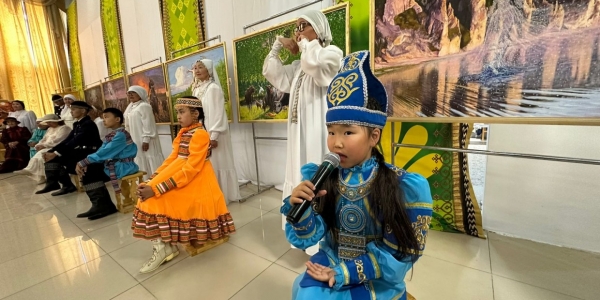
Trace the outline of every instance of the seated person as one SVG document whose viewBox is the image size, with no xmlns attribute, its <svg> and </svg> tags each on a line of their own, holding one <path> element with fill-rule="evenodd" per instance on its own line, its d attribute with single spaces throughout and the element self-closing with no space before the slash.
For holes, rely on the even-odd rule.
<svg viewBox="0 0 600 300">
<path fill-rule="evenodd" d="M 14 173 L 28 176 L 39 184 L 46 183 L 44 161 L 43 154 L 53 147 L 57 145 L 68 137 L 71 131 L 71 130 L 56 114 L 47 114 L 42 118 L 41 125 L 48 126 L 47 132 L 41 140 L 35 145 L 36 153 L 30 160 L 26 168 L 22 170 L 16 171 Z"/>
<path fill-rule="evenodd" d="M 45 162 L 46 185 L 43 189 L 36 192 L 36 194 L 41 194 L 60 189 L 50 195 L 57 196 L 75 192 L 76 188 L 71 181 L 69 174 L 76 174 L 75 167 L 77 163 L 91 154 L 97 151 L 102 144 L 96 125 L 87 114 L 92 107 L 85 102 L 81 101 L 76 101 L 71 104 L 71 112 L 74 118 L 78 120 L 73 125 L 73 129 L 65 140 L 50 149 L 43 155 Z M 85 190 L 93 190 L 95 186 L 83 182 Z M 59 184 L 62 184 L 62 189 Z"/>
<path fill-rule="evenodd" d="M 98 219 L 109 215 L 117 211 L 104 184 L 110 178 L 111 183 L 116 192 L 120 194 L 120 189 L 118 180 L 128 175 L 136 173 L 139 169 L 133 160 L 137 153 L 137 147 L 134 143 L 129 133 L 122 127 L 124 120 L 123 114 L 119 109 L 113 108 L 108 108 L 103 111 L 104 126 L 112 131 L 105 136 L 102 146 L 94 153 L 89 155 L 84 159 L 78 162 L 76 168 L 76 173 L 81 176 L 83 184 L 94 185 L 94 188 L 86 191 L 93 206 L 88 211 L 77 215 L 78 219 L 86 217 L 91 220 Z"/>
<path fill-rule="evenodd" d="M 0 141 L 4 146 L 6 150 L 5 155 L 5 160 L 0 167 L 0 173 L 8 173 L 22 169 L 26 166 L 29 161 L 29 149 L 27 142 L 31 136 L 31 134 L 27 128 L 17 126 L 21 123 L 16 118 L 12 117 L 6 117 L 2 124 L 9 126 L 2 130 Z"/>
<path fill-rule="evenodd" d="M 37 128 L 33 132 L 32 136 L 27 143 L 29 145 L 30 149 L 30 158 L 34 158 L 33 157 L 37 152 L 36 148 L 35 147 L 42 139 L 46 133 L 49 126 L 41 124 L 43 118 L 38 118 L 36 121 Z"/>
</svg>

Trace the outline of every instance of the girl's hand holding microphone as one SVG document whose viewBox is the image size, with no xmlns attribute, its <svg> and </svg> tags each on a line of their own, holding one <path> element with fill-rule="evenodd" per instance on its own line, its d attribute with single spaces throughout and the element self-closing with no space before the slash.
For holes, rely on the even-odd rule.
<svg viewBox="0 0 600 300">
<path fill-rule="evenodd" d="M 293 189 L 290 199 L 290 203 L 294 205 L 301 204 L 304 200 L 308 201 L 312 201 L 316 197 L 321 197 L 327 194 L 327 190 L 321 190 L 315 195 L 314 191 L 315 187 L 313 183 L 307 180 L 300 183 L 297 187 Z"/>
</svg>

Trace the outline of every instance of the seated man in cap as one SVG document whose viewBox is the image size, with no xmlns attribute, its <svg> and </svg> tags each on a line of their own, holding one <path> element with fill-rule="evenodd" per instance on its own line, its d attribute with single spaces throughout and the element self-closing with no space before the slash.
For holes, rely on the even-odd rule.
<svg viewBox="0 0 600 300">
<path fill-rule="evenodd" d="M 0 141 L 4 146 L 6 150 L 5 156 L 5 160 L 0 167 L 0 173 L 7 173 L 22 169 L 26 166 L 29 161 L 29 147 L 26 142 L 31 138 L 31 134 L 27 128 L 17 126 L 20 122 L 14 117 L 8 117 L 4 119 L 3 124 L 8 126 L 4 129 L 3 129 L 1 134 Z"/>
<path fill-rule="evenodd" d="M 101 146 L 102 142 L 99 137 L 98 129 L 93 121 L 87 115 L 91 107 L 86 103 L 82 101 L 76 101 L 71 104 L 71 112 L 74 118 L 78 120 L 73 125 L 73 129 L 67 138 L 57 145 L 48 150 L 44 155 L 46 180 L 46 185 L 43 189 L 36 192 L 36 194 L 41 194 L 60 189 L 59 191 L 52 193 L 52 196 L 57 196 L 75 192 L 76 188 L 71 181 L 69 174 L 76 174 L 75 169 L 77 162 L 87 157 L 87 155 L 94 153 Z M 84 179 L 83 183 L 87 191 L 89 187 L 85 186 L 91 183 Z"/>
<path fill-rule="evenodd" d="M 112 185 L 116 193 L 122 192 L 117 181 L 125 176 L 136 173 L 140 170 L 134 161 L 137 152 L 137 148 L 130 135 L 123 126 L 124 118 L 123 114 L 118 108 L 106 108 L 103 113 L 104 125 L 112 131 L 104 137 L 102 146 L 95 152 L 77 163 L 76 170 L 77 174 L 82 177 L 84 182 L 90 182 L 97 185 L 96 189 L 88 191 L 86 190 L 90 199 L 92 206 L 88 211 L 78 214 L 76 218 L 82 218 L 86 217 L 91 220 L 102 218 L 118 211 L 117 210 L 110 197 L 104 183 L 110 179 Z"/>
</svg>

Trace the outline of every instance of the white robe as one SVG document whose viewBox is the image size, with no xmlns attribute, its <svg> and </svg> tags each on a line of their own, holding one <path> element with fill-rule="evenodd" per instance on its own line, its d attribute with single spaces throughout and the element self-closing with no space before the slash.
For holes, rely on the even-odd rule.
<svg viewBox="0 0 600 300">
<path fill-rule="evenodd" d="M 326 119 L 327 106 L 326 99 L 327 87 L 340 69 L 343 52 L 336 46 L 322 47 L 316 39 L 310 42 L 304 39 L 298 44 L 302 52 L 300 61 L 295 61 L 288 65 L 283 65 L 279 57 L 279 53 L 283 46 L 277 39 L 265 61 L 263 67 L 263 75 L 273 86 L 283 92 L 290 93 L 290 101 L 288 109 L 288 126 L 286 168 L 285 179 L 283 187 L 283 199 L 289 197 L 292 191 L 302 180 L 301 167 L 308 163 L 321 164 L 324 154 L 328 153 Z M 295 96 L 298 92 L 297 115 L 297 123 L 292 122 Z M 314 254 L 319 250 L 317 245 L 306 250 L 308 254 Z M 302 70 L 305 74 L 299 87 L 296 91 L 297 82 Z M 285 226 L 285 215 L 282 220 Z"/>
<path fill-rule="evenodd" d="M 151 105 L 144 101 L 139 101 L 135 103 L 130 103 L 127 107 L 124 114 L 125 120 L 125 128 L 130 133 L 132 138 L 138 149 L 134 162 L 139 166 L 139 170 L 147 173 L 144 177 L 144 181 L 160 167 L 164 160 L 160 143 L 158 136 L 155 120 Z M 146 151 L 142 150 L 143 143 L 148 143 L 150 148 Z"/>
<path fill-rule="evenodd" d="M 74 117 L 71 114 L 71 109 L 70 107 L 65 105 L 62 110 L 61 113 L 60 117 L 65 123 L 65 125 L 72 129 L 73 129 L 73 125 L 75 121 Z"/>
<path fill-rule="evenodd" d="M 37 123 L 36 122 L 37 118 L 34 112 L 32 111 L 21 110 L 14 112 L 10 112 L 8 116 L 16 118 L 20 123 L 18 126 L 21 127 L 27 127 L 32 134 L 37 127 Z"/>
<path fill-rule="evenodd" d="M 204 125 L 210 136 L 210 140 L 216 140 L 218 144 L 217 148 L 212 149 L 212 153 L 209 159 L 213 167 L 221 189 L 227 201 L 238 201 L 241 197 L 239 191 L 239 186 L 237 174 L 234 163 L 233 153 L 228 120 L 225 109 L 225 103 L 223 91 L 216 83 L 212 82 L 206 87 L 202 85 L 193 89 L 193 95 L 201 99 L 205 118 Z"/>
<path fill-rule="evenodd" d="M 45 178 L 45 171 L 44 164 L 43 153 L 47 152 L 50 148 L 54 147 L 67 138 L 72 129 L 65 125 L 54 128 L 49 127 L 45 135 L 40 141 L 37 145 L 44 146 L 44 149 L 37 151 L 35 155 L 31 158 L 27 166 L 24 170 L 30 173 L 29 177 L 36 181 Z"/>
<path fill-rule="evenodd" d="M 102 118 L 101 117 L 97 117 L 94 121 L 94 122 L 98 128 L 100 137 L 100 139 L 104 141 L 105 136 L 111 131 L 110 129 L 104 126 L 104 123 Z"/>
</svg>

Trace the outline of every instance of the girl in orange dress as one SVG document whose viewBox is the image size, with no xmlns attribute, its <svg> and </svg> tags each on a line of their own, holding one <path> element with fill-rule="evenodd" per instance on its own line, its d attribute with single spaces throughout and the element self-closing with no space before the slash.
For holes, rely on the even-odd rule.
<svg viewBox="0 0 600 300">
<path fill-rule="evenodd" d="M 163 263 L 171 260 L 180 254 L 176 243 L 180 243 L 197 251 L 211 248 L 228 240 L 228 235 L 236 231 L 223 194 L 219 187 L 215 173 L 209 160 L 210 154 L 210 137 L 203 125 L 204 116 L 201 101 L 192 96 L 178 99 L 175 106 L 178 120 L 182 128 L 173 142 L 173 152 L 147 181 L 138 187 L 139 200 L 133 215 L 132 227 L 134 237 L 152 240 L 154 249 L 152 257 L 140 268 L 140 273 L 148 273 L 154 271 Z"/>
</svg>

